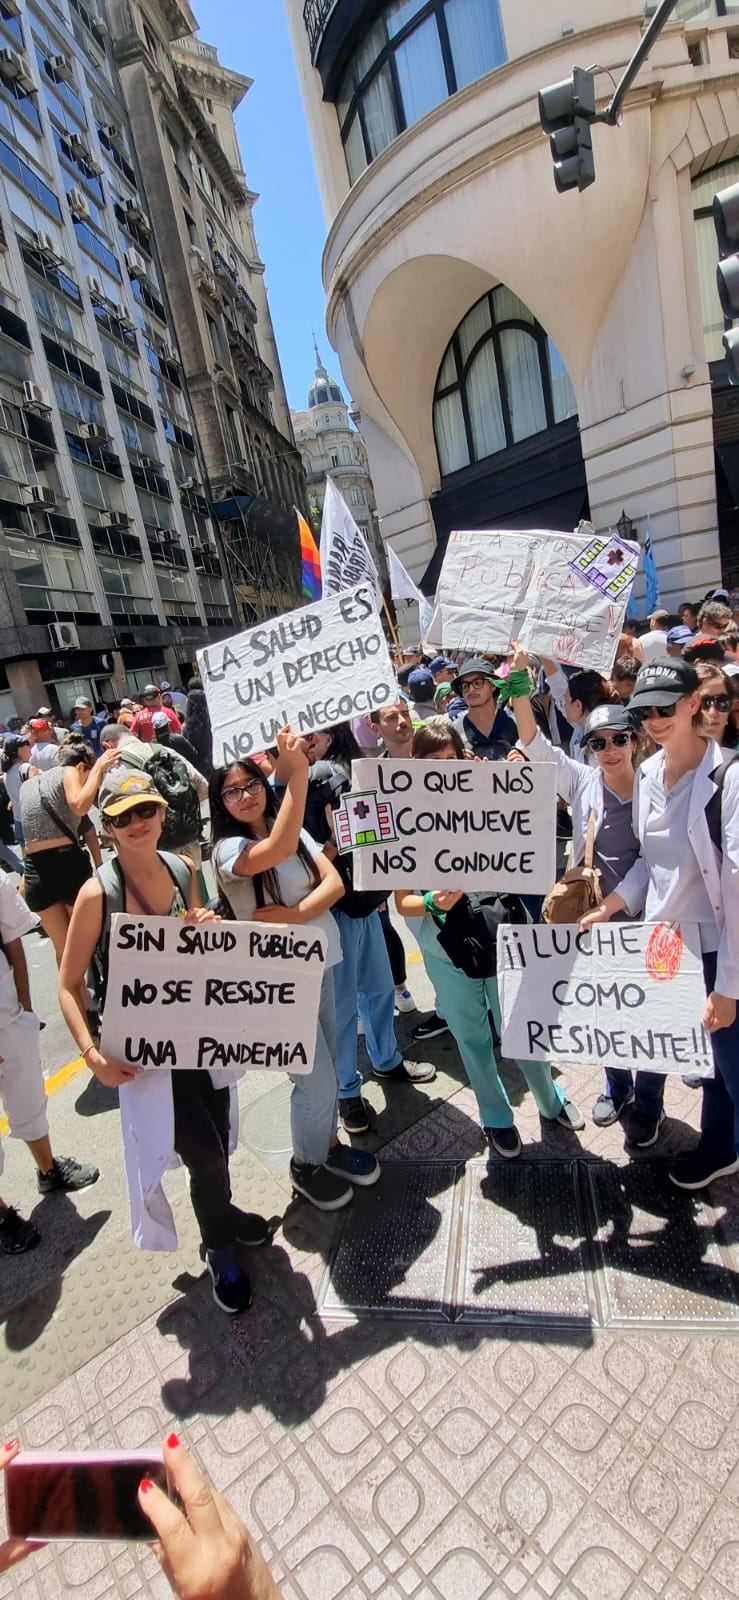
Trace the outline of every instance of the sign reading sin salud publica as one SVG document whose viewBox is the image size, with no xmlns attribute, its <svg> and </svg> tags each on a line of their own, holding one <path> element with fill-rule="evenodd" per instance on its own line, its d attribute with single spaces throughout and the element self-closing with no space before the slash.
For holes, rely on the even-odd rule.
<svg viewBox="0 0 739 1600">
<path fill-rule="evenodd" d="M 713 1061 L 710 1040 L 700 1021 L 705 1005 L 699 930 L 689 925 L 612 923 L 581 932 L 576 925 L 503 927 L 498 932 L 498 981 L 502 1018 L 502 1054 L 515 1059 L 609 1066 L 712 1077 Z"/>
<path fill-rule="evenodd" d="M 345 796 L 334 821 L 340 852 L 353 851 L 353 876 L 356 889 L 465 889 L 539 894 L 547 892 L 555 879 L 556 774 L 554 764 L 423 760 L 362 759 L 352 763 L 352 793 Z"/>
<path fill-rule="evenodd" d="M 304 734 L 336 725 L 396 700 L 398 692 L 372 585 L 365 584 L 271 620 L 196 653 L 209 710 L 213 735 L 213 758 L 216 765 L 231 763 L 275 744 L 278 729 L 289 722 L 294 733 Z"/>
<path fill-rule="evenodd" d="M 639 559 L 639 546 L 626 541 L 598 536 L 587 530 L 572 534 L 543 530 L 520 532 L 502 530 L 453 532 L 449 538 L 435 597 L 435 608 L 427 639 L 436 646 L 479 654 L 484 651 L 508 653 L 513 638 L 537 654 L 608 674 L 612 666 Z"/>
<path fill-rule="evenodd" d="M 112 917 L 108 979 L 101 1048 L 110 1058 L 147 1068 L 209 1069 L 270 1069 L 306 1074 L 312 1070 L 327 940 L 316 927 L 259 923 L 207 923 L 196 927 L 176 918 L 135 918 L 119 912 Z"/>
</svg>

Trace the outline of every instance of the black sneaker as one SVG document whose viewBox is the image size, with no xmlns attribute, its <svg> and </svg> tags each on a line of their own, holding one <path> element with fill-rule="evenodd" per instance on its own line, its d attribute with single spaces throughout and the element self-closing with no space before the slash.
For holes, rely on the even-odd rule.
<svg viewBox="0 0 739 1600">
<path fill-rule="evenodd" d="M 236 1242 L 247 1247 L 259 1247 L 271 1241 L 273 1234 L 273 1230 L 269 1222 L 260 1215 L 243 1211 L 232 1204 L 230 1210 L 233 1223 L 233 1235 Z"/>
<path fill-rule="evenodd" d="M 339 1116 L 343 1127 L 347 1133 L 359 1135 L 368 1132 L 370 1124 L 367 1104 L 361 1096 L 339 1098 Z"/>
<path fill-rule="evenodd" d="M 405 1084 L 427 1083 L 434 1080 L 436 1076 L 436 1067 L 431 1063 L 420 1063 L 407 1060 L 401 1062 L 391 1069 L 386 1071 L 380 1071 L 373 1067 L 373 1075 L 378 1081 Z"/>
<path fill-rule="evenodd" d="M 687 1087 L 693 1089 L 701 1089 L 705 1080 L 699 1075 L 682 1075 L 681 1082 Z"/>
<path fill-rule="evenodd" d="M 483 1132 L 491 1147 L 501 1156 L 507 1159 L 514 1159 L 520 1155 L 522 1148 L 521 1139 L 514 1124 L 509 1127 L 497 1128 L 485 1128 Z"/>
<path fill-rule="evenodd" d="M 27 1221 L 12 1207 L 1 1207 L 0 1212 L 0 1249 L 9 1254 L 18 1254 L 26 1252 L 38 1244 L 41 1236 L 35 1225 Z"/>
<path fill-rule="evenodd" d="M 232 1248 L 206 1251 L 206 1264 L 212 1280 L 212 1292 L 215 1303 L 225 1312 L 234 1315 L 248 1310 L 252 1303 L 253 1297 L 250 1279 L 237 1263 Z"/>
<path fill-rule="evenodd" d="M 290 1164 L 290 1176 L 295 1197 L 299 1195 L 305 1198 L 317 1209 L 323 1211 L 332 1211 L 340 1209 L 349 1204 L 354 1196 L 352 1186 L 345 1177 L 323 1165 L 314 1165 L 298 1162 L 292 1157 Z"/>
<path fill-rule="evenodd" d="M 338 1143 L 330 1149 L 325 1165 L 329 1170 L 343 1177 L 351 1183 L 364 1187 L 370 1186 L 377 1182 L 381 1175 L 380 1165 L 374 1155 L 367 1151 L 354 1148 L 343 1144 Z"/>
<path fill-rule="evenodd" d="M 671 1182 L 676 1186 L 685 1190 L 697 1190 L 707 1186 L 716 1179 L 734 1174 L 739 1171 L 739 1159 L 735 1157 L 722 1161 L 702 1153 L 698 1148 L 677 1158 L 668 1175 Z"/>
<path fill-rule="evenodd" d="M 638 1111 L 632 1112 L 626 1121 L 625 1130 L 625 1143 L 630 1146 L 642 1149 L 650 1147 L 657 1142 L 661 1126 L 665 1119 L 665 1111 L 661 1109 L 657 1118 L 645 1116 Z"/>
<path fill-rule="evenodd" d="M 36 1173 L 39 1192 L 44 1196 L 56 1191 L 75 1192 L 94 1184 L 99 1178 L 99 1169 L 92 1165 L 80 1163 L 71 1158 L 57 1156 L 49 1173 Z"/>
<path fill-rule="evenodd" d="M 412 1037 L 415 1042 L 423 1042 L 443 1034 L 449 1031 L 448 1023 L 434 1011 L 413 1029 Z"/>
<path fill-rule="evenodd" d="M 592 1120 L 595 1126 L 600 1127 L 610 1126 L 618 1120 L 625 1109 L 634 1103 L 634 1094 L 631 1090 L 623 1099 L 617 1101 L 605 1092 L 598 1097 L 592 1108 Z"/>
</svg>

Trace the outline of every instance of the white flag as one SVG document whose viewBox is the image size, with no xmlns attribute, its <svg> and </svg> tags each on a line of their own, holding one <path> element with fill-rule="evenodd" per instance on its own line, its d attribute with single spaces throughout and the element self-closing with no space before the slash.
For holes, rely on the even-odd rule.
<svg viewBox="0 0 739 1600">
<path fill-rule="evenodd" d="M 433 614 L 433 605 L 421 592 L 390 545 L 386 545 L 392 599 L 402 599 L 415 600 L 419 607 L 419 626 L 422 640 L 425 636 Z"/>
<path fill-rule="evenodd" d="M 322 517 L 320 544 L 320 559 L 322 578 L 322 597 L 326 598 L 342 591 L 354 588 L 362 582 L 370 582 L 374 588 L 379 609 L 382 604 L 382 593 L 379 577 L 363 534 L 351 514 L 332 478 L 328 475 Z"/>
</svg>

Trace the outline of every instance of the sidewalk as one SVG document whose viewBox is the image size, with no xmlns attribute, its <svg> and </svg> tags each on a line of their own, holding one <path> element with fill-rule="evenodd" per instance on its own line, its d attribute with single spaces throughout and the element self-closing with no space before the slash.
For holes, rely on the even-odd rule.
<svg viewBox="0 0 739 1600">
<path fill-rule="evenodd" d="M 369 1083 L 385 1177 L 337 1221 L 291 1203 L 287 1176 L 242 1147 L 234 1167 L 237 1199 L 285 1214 L 272 1248 L 250 1254 L 256 1301 L 248 1316 L 230 1321 L 216 1311 L 202 1276 L 181 1174 L 172 1180 L 183 1245 L 176 1257 L 137 1256 L 126 1244 L 97 1257 L 94 1244 L 72 1262 L 64 1279 L 21 1298 L 8 1314 L 0 1373 L 3 1428 L 32 1447 L 146 1447 L 174 1425 L 258 1536 L 287 1600 L 484 1600 L 726 1600 L 739 1592 L 739 1189 L 728 1180 L 697 1202 L 670 1189 L 659 1159 L 625 1162 L 619 1127 L 576 1135 L 541 1126 L 529 1094 L 515 1110 L 526 1159 L 488 1164 L 456 1053 L 444 1037 L 423 1049 L 441 1068 L 434 1085 L 390 1091 Z M 90 1544 L 48 1549 L 0 1581 L 1 1600 L 165 1596 L 170 1591 L 147 1549 Z M 670 1079 L 661 1155 L 692 1138 L 701 1096 Z M 569 1069 L 564 1081 L 586 1113 L 600 1087 L 600 1074 Z M 268 1127 L 283 1087 L 246 1106 L 247 1130 Z M 511 1068 L 511 1096 L 520 1102 L 524 1084 Z"/>
</svg>

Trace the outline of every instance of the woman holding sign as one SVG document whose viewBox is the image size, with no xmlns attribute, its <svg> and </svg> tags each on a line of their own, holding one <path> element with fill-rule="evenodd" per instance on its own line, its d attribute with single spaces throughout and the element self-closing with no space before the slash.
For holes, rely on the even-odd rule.
<svg viewBox="0 0 739 1600">
<path fill-rule="evenodd" d="M 302 827 L 308 789 L 309 766 L 302 741 L 285 726 L 278 735 L 279 765 L 288 782 L 281 805 L 260 766 L 248 759 L 214 771 L 209 785 L 214 867 L 217 881 L 237 920 L 303 925 L 312 924 L 326 932 L 328 947 L 320 1004 L 313 1071 L 292 1076 L 291 1125 L 294 1155 L 289 1166 L 293 1189 L 320 1210 L 337 1210 L 352 1201 L 352 1184 L 371 1185 L 380 1177 L 380 1166 L 371 1154 L 340 1144 L 336 1137 L 338 1086 L 336 1072 L 336 1022 L 333 969 L 343 958 L 338 930 L 329 910 L 345 893 L 341 878 L 321 848 Z"/>
<path fill-rule="evenodd" d="M 111 913 L 115 908 L 137 917 L 178 917 L 191 924 L 214 919 L 212 912 L 201 909 L 195 871 L 187 860 L 158 850 L 167 805 L 147 774 L 116 764 L 103 777 L 98 799 L 103 826 L 115 847 L 116 857 L 83 886 L 76 899 L 60 969 L 59 997 L 62 1013 L 79 1050 L 97 1079 L 108 1088 L 118 1088 L 134 1239 L 141 1249 L 174 1249 L 177 1241 L 171 1212 L 160 1183 L 176 1152 L 188 1170 L 191 1202 L 198 1223 L 216 1304 L 231 1315 L 248 1309 L 252 1299 L 250 1280 L 238 1260 L 236 1244 L 263 1245 L 272 1235 L 265 1219 L 232 1206 L 228 1161 L 230 1122 L 230 1085 L 241 1074 L 190 1069 L 142 1071 L 140 1067 L 107 1058 L 93 1041 L 79 997 L 86 972 L 95 955 L 107 966 Z"/>
<path fill-rule="evenodd" d="M 484 1135 L 497 1154 L 510 1159 L 520 1155 L 522 1147 L 508 1096 L 499 1075 L 489 1017 L 491 1012 L 496 1029 L 500 1030 L 500 1009 L 496 977 L 471 977 L 454 963 L 439 942 L 438 931 L 448 914 L 463 897 L 462 891 L 438 890 L 419 893 L 398 889 L 394 898 L 399 915 L 409 919 L 422 919 L 417 934 L 425 966 L 457 1046 L 470 1084 L 477 1098 Z M 551 1067 L 544 1062 L 519 1062 L 520 1070 L 531 1090 L 542 1117 L 572 1130 L 585 1126 L 577 1106 L 568 1100 L 552 1076 Z M 431 719 L 414 734 L 412 753 L 414 757 L 439 760 L 469 760 L 460 734 L 445 718 Z"/>
<path fill-rule="evenodd" d="M 582 753 L 586 758 L 585 765 L 550 743 L 537 728 L 526 687 L 529 682 L 527 652 L 516 644 L 512 660 L 512 673 L 525 675 L 513 680 L 520 693 L 512 692 L 511 702 L 518 729 L 520 745 L 529 760 L 556 763 L 558 795 L 571 809 L 573 835 L 570 867 L 580 866 L 583 862 L 590 816 L 594 825 L 594 867 L 600 871 L 602 891 L 607 895 L 631 869 L 639 856 L 639 844 L 632 827 L 632 804 L 638 743 L 632 711 L 620 703 L 598 705 L 586 718 L 582 727 Z M 630 1071 L 618 1067 L 606 1071 L 606 1088 L 596 1101 L 591 1115 L 596 1126 L 607 1127 L 629 1109 L 624 1131 L 627 1146 L 644 1149 L 656 1143 L 663 1118 L 664 1075 L 640 1070 L 634 1080 Z"/>
<path fill-rule="evenodd" d="M 643 854 L 599 907 L 583 919 L 583 927 L 607 920 L 625 909 L 632 917 L 643 909 L 646 922 L 695 924 L 699 927 L 707 998 L 702 1023 L 711 1036 L 716 1076 L 704 1081 L 700 1141 L 695 1149 L 677 1158 L 668 1176 L 677 1187 L 698 1191 L 718 1177 L 739 1171 L 739 1022 L 736 1015 L 739 996 L 739 765 L 733 762 L 722 771 L 726 753 L 705 734 L 700 684 L 695 667 L 681 659 L 652 660 L 639 671 L 631 706 L 658 750 L 638 771 L 634 797 L 634 826 Z"/>
</svg>

